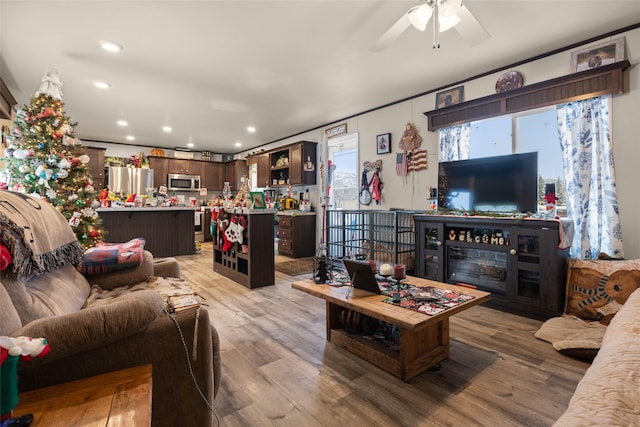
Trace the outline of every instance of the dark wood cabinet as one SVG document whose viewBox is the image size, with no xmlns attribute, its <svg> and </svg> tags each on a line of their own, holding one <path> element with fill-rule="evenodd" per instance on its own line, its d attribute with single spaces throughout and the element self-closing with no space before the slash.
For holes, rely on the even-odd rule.
<svg viewBox="0 0 640 427">
<path fill-rule="evenodd" d="M 257 186 L 260 187 L 272 186 L 270 174 L 270 164 L 269 153 L 264 153 L 257 156 Z"/>
<path fill-rule="evenodd" d="M 223 187 L 223 181 L 224 183 L 223 175 L 225 171 L 225 165 L 221 163 L 215 162 L 210 162 L 203 161 L 201 164 L 201 170 L 200 174 L 201 178 L 201 186 L 210 190 L 221 190 Z"/>
<path fill-rule="evenodd" d="M 564 306 L 566 263 L 569 251 L 559 249 L 561 223 L 553 220 L 415 215 L 416 241 L 416 274 L 420 277 L 447 283 L 466 283 L 492 293 L 492 298 L 486 305 L 499 309 L 539 319 L 545 319 L 562 313 Z"/>
<path fill-rule="evenodd" d="M 294 185 L 316 185 L 317 147 L 317 142 L 302 141 L 276 149 L 257 155 L 257 170 L 258 186 L 283 187 L 289 184 Z"/>
<path fill-rule="evenodd" d="M 153 171 L 153 175 L 154 179 L 153 186 L 157 188 L 163 185 L 167 185 L 168 166 L 170 159 L 161 157 L 149 157 L 149 166 Z"/>
<path fill-rule="evenodd" d="M 303 215 L 279 215 L 279 228 L 278 251 L 279 255 L 286 255 L 295 258 L 315 256 L 316 215 Z"/>
<path fill-rule="evenodd" d="M 246 248 L 246 253 L 238 250 L 235 243 L 229 251 L 223 251 L 220 240 L 220 231 L 218 228 L 214 238 L 213 267 L 214 271 L 246 287 L 251 288 L 261 287 L 275 284 L 274 255 L 273 243 L 274 239 L 274 215 L 270 212 L 263 213 L 252 213 L 246 214 L 247 226 L 243 232 L 243 244 Z"/>
<path fill-rule="evenodd" d="M 105 188 L 105 156 L 106 148 L 86 147 L 86 153 L 89 157 L 89 162 L 87 165 L 91 171 L 91 174 L 94 188 L 98 191 Z"/>
<path fill-rule="evenodd" d="M 201 161 L 196 160 L 180 159 L 171 159 L 168 164 L 168 174 L 184 174 L 199 175 L 201 172 Z"/>
<path fill-rule="evenodd" d="M 232 191 L 237 191 L 241 187 L 242 183 L 242 177 L 248 178 L 248 166 L 246 160 L 234 160 L 234 161 L 225 163 L 225 177 L 224 181 L 229 182 Z"/>
</svg>

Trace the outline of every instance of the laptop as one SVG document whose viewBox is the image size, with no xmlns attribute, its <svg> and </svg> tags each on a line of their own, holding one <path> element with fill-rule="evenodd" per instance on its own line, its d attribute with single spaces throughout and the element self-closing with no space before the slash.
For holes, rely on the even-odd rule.
<svg viewBox="0 0 640 427">
<path fill-rule="evenodd" d="M 352 284 L 354 288 L 363 290 L 377 294 L 381 294 L 376 278 L 368 262 L 361 262 L 348 259 L 344 259 L 343 261 L 348 273 Z"/>
</svg>

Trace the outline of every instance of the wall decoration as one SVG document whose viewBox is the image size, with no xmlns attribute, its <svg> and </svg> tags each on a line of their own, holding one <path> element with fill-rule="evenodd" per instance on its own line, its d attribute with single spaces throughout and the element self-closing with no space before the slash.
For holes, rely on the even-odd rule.
<svg viewBox="0 0 640 427">
<path fill-rule="evenodd" d="M 377 154 L 383 154 L 390 153 L 391 151 L 391 134 L 389 133 L 384 133 L 386 134 L 377 135 L 376 139 L 377 149 Z"/>
<path fill-rule="evenodd" d="M 459 86 L 454 88 L 439 92 L 436 95 L 435 109 L 441 108 L 460 103 L 463 101 L 463 90 L 464 86 Z"/>
<path fill-rule="evenodd" d="M 326 129 L 325 132 L 327 138 L 331 138 L 337 136 L 348 133 L 347 132 L 347 123 L 343 123 L 343 124 Z"/>
<path fill-rule="evenodd" d="M 570 59 L 571 72 L 578 72 L 610 64 L 624 60 L 624 37 L 605 41 L 582 48 L 571 53 L 571 61 Z"/>
<path fill-rule="evenodd" d="M 500 93 L 523 87 L 524 80 L 522 74 L 516 71 L 508 71 L 501 75 L 497 81 L 495 87 L 496 93 Z"/>
</svg>

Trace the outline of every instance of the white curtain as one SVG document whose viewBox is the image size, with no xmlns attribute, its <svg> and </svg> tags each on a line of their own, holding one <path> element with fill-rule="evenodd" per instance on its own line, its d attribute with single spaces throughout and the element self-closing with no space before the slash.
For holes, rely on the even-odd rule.
<svg viewBox="0 0 640 427">
<path fill-rule="evenodd" d="M 611 98 L 609 95 L 557 106 L 557 112 L 560 141 L 563 157 L 566 186 L 567 216 L 574 221 L 575 233 L 570 253 L 573 258 L 596 259 L 601 252 L 616 257 L 623 257 L 623 249 L 621 227 L 619 220 L 609 115 Z"/>
<path fill-rule="evenodd" d="M 439 161 L 444 162 L 442 161 L 464 160 L 469 158 L 470 152 L 470 134 L 471 126 L 469 122 L 461 125 L 440 129 L 439 134 Z"/>
</svg>

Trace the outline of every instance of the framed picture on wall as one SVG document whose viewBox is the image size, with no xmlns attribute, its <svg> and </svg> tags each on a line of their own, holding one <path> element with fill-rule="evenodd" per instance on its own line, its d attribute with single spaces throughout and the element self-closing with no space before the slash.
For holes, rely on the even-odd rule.
<svg viewBox="0 0 640 427">
<path fill-rule="evenodd" d="M 624 37 L 616 39 L 604 41 L 575 51 L 571 53 L 571 72 L 578 72 L 610 64 L 624 60 Z"/>
<path fill-rule="evenodd" d="M 383 154 L 390 153 L 391 151 L 391 135 L 390 133 L 387 133 L 383 134 L 377 135 L 376 139 L 377 149 L 377 154 Z"/>
<path fill-rule="evenodd" d="M 460 103 L 463 101 L 463 92 L 464 86 L 459 86 L 457 87 L 439 92 L 436 95 L 436 102 L 435 109 L 441 108 Z"/>
</svg>

